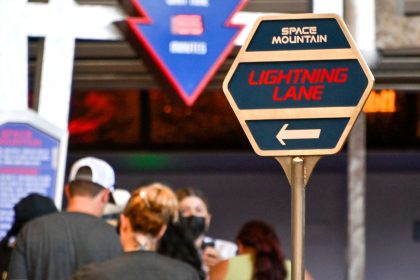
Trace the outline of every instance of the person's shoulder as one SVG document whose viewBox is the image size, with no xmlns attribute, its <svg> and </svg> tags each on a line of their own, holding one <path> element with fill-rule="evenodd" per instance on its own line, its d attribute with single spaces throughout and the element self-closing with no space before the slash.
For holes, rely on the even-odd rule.
<svg viewBox="0 0 420 280">
<path fill-rule="evenodd" d="M 65 223 L 74 221 L 75 223 L 79 222 L 83 220 L 93 221 L 98 218 L 92 215 L 76 212 L 71 212 L 61 211 L 63 212 L 58 212 L 41 216 L 34 219 L 27 224 L 42 224 L 52 222 L 65 222 Z"/>
<path fill-rule="evenodd" d="M 198 279 L 198 275 L 195 269 L 189 264 L 185 262 L 175 259 L 159 254 L 155 254 L 155 258 L 163 265 L 167 268 L 173 269 L 175 271 L 180 272 L 186 275 L 197 276 L 197 280 Z"/>
<path fill-rule="evenodd" d="M 41 230 L 46 227 L 45 226 L 50 224 L 55 223 L 55 221 L 61 220 L 61 215 L 60 211 L 55 213 L 48 214 L 38 217 L 37 217 L 27 222 L 22 229 L 22 233 L 23 232 L 30 230 Z"/>
<path fill-rule="evenodd" d="M 210 280 L 241 279 L 251 279 L 253 272 L 253 260 L 252 255 L 248 254 L 244 254 L 242 255 L 238 255 L 230 259 L 220 262 L 211 270 L 210 275 Z"/>
<path fill-rule="evenodd" d="M 36 218 L 25 225 L 22 231 L 31 234 L 34 232 L 44 232 L 57 233 L 58 231 L 62 231 L 66 229 L 73 228 L 78 229 L 82 232 L 89 229 L 89 232 L 95 232 L 99 234 L 103 233 L 107 235 L 114 232 L 118 239 L 115 228 L 108 224 L 103 220 L 95 216 L 87 214 L 74 212 L 68 212 L 65 211 L 51 214 Z"/>
<path fill-rule="evenodd" d="M 229 259 L 225 260 L 219 263 L 223 266 L 223 265 L 227 267 L 229 265 L 233 267 L 242 266 L 252 265 L 253 263 L 253 259 L 251 254 L 240 254 Z"/>
<path fill-rule="evenodd" d="M 153 252 L 153 255 L 154 257 L 158 262 L 165 263 L 172 265 L 176 265 L 186 267 L 190 267 L 189 265 L 184 262 L 180 261 L 180 260 L 169 257 L 168 256 Z"/>
<path fill-rule="evenodd" d="M 130 254 L 123 253 L 110 259 L 100 262 L 91 263 L 80 268 L 76 271 L 71 280 L 91 280 L 102 279 L 100 280 L 116 279 L 120 276 L 127 272 L 127 267 L 133 267 L 132 265 L 134 260 L 130 257 Z"/>
<path fill-rule="evenodd" d="M 98 227 L 102 230 L 111 230 L 115 231 L 115 228 L 99 217 L 90 214 L 78 212 L 62 212 L 62 218 L 66 220 L 66 222 L 70 222 L 77 225 L 90 227 L 93 230 L 98 229 Z"/>
<path fill-rule="evenodd" d="M 91 214 L 80 212 L 70 212 L 65 211 L 61 212 L 61 215 L 67 219 L 78 220 L 82 220 L 92 221 L 94 222 L 102 219 L 99 218 Z"/>
<path fill-rule="evenodd" d="M 61 219 L 62 215 L 62 212 L 53 212 L 55 213 L 51 213 L 40 216 L 35 218 L 28 222 L 28 224 L 33 223 L 42 223 L 50 221 L 50 220 Z"/>
</svg>

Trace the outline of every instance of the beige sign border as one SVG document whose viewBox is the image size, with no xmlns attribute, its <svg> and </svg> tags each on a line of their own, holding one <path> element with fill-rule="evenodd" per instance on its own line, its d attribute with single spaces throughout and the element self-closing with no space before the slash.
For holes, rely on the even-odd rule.
<svg viewBox="0 0 420 280">
<path fill-rule="evenodd" d="M 241 48 L 223 82 L 223 90 L 232 108 L 247 136 L 255 152 L 261 156 L 300 156 L 323 155 L 334 154 L 340 151 L 357 118 L 363 107 L 374 84 L 374 78 L 366 62 L 362 56 L 343 20 L 337 14 L 288 14 L 286 15 L 271 15 L 259 17 L 255 23 L 249 35 L 244 44 Z M 228 89 L 228 85 L 239 64 L 243 62 L 272 62 L 295 61 L 307 61 L 344 60 L 346 59 L 357 59 L 362 69 L 368 80 L 368 83 L 358 104 L 354 107 L 330 107 L 308 108 L 266 109 L 244 110 L 239 109 Z M 343 32 L 351 48 L 347 49 L 315 50 L 280 51 L 258 52 L 245 52 L 256 31 L 262 21 L 281 20 L 295 20 L 297 19 L 335 19 Z M 350 118 L 348 123 L 334 148 L 324 149 L 277 150 L 264 150 L 260 149 L 246 123 L 247 120 L 265 120 L 288 119 L 336 118 L 342 118 L 344 117 Z"/>
</svg>

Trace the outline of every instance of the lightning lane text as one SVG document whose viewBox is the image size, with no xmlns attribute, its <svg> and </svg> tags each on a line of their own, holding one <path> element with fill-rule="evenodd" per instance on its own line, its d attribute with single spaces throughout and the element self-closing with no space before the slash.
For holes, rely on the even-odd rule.
<svg viewBox="0 0 420 280">
<path fill-rule="evenodd" d="M 306 69 L 302 68 L 294 69 L 277 69 L 255 70 L 251 70 L 248 77 L 248 82 L 249 86 L 274 86 L 271 100 L 279 102 L 289 100 L 295 101 L 306 100 L 322 100 L 323 93 L 325 88 L 325 84 L 342 83 L 347 82 L 349 69 L 346 67 L 339 67 L 335 68 L 322 68 Z"/>
</svg>

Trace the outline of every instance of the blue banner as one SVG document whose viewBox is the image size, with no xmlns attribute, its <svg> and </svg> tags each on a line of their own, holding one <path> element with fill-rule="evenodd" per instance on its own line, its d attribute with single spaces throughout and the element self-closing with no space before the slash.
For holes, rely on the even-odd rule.
<svg viewBox="0 0 420 280">
<path fill-rule="evenodd" d="M 28 124 L 20 123 L 7 123 L 0 126 L 0 238 L 4 236 L 11 226 L 14 217 L 13 206 L 22 198 L 31 193 L 38 193 L 49 197 L 54 200 L 56 182 L 57 178 L 57 160 L 60 141 L 40 130 Z"/>
</svg>

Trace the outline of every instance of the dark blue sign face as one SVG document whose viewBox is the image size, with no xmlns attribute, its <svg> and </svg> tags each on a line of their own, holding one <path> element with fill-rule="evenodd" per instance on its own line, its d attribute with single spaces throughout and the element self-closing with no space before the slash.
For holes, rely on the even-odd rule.
<svg viewBox="0 0 420 280">
<path fill-rule="evenodd" d="M 274 62 L 260 62 L 240 63 L 230 81 L 228 87 L 239 109 L 265 109 L 288 108 L 305 108 L 351 106 L 357 105 L 368 83 L 368 81 L 358 61 L 354 60 L 308 61 Z"/>
<path fill-rule="evenodd" d="M 254 35 L 246 50 L 247 52 L 260 51 L 273 51 L 296 50 L 331 49 L 340 49 L 351 48 L 336 19 L 309 19 L 301 20 L 282 20 L 262 21 Z"/>
<path fill-rule="evenodd" d="M 20 199 L 33 192 L 48 196 L 54 199 L 57 174 L 57 160 L 60 141 L 50 136 L 28 124 L 18 123 L 7 123 L 0 126 L 0 238 L 4 236 L 7 231 L 10 227 L 14 216 L 13 207 Z"/>
<path fill-rule="evenodd" d="M 251 120 L 246 122 L 252 134 L 259 146 L 263 150 L 282 150 L 286 151 L 290 150 L 303 149 L 307 150 L 316 149 L 331 149 L 335 147 L 347 124 L 348 124 L 349 118 L 336 118 L 334 119 L 304 119 L 282 120 Z"/>
<path fill-rule="evenodd" d="M 133 18 L 127 19 L 131 30 L 146 49 L 149 55 L 171 85 L 189 106 L 193 103 L 222 63 L 233 47 L 233 42 L 241 27 L 230 24 L 230 19 L 236 11 L 244 5 L 245 0 L 226 0 L 219 2 L 207 0 L 151 0 L 145 1 L 131 0 L 132 5 L 143 18 Z"/>
</svg>

